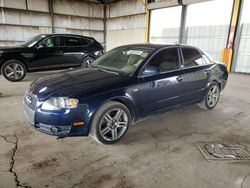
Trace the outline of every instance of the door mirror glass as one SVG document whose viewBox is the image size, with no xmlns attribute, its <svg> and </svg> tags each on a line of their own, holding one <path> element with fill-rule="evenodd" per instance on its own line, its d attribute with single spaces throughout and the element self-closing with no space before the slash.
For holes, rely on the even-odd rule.
<svg viewBox="0 0 250 188">
<path fill-rule="evenodd" d="M 153 66 L 147 66 L 142 73 L 143 76 L 150 76 L 155 75 L 159 73 L 159 69 L 157 67 Z"/>
<path fill-rule="evenodd" d="M 39 43 L 37 47 L 37 49 L 45 48 L 43 47 L 45 46 L 41 43 Z"/>
</svg>

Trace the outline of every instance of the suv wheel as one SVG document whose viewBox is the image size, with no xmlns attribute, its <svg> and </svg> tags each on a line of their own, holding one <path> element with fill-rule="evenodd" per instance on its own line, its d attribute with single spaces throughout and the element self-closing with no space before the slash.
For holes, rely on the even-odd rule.
<svg viewBox="0 0 250 188">
<path fill-rule="evenodd" d="M 17 60 L 9 60 L 4 63 L 1 68 L 1 73 L 6 80 L 14 82 L 21 81 L 25 76 L 27 71 L 25 65 L 21 62 Z"/>
<path fill-rule="evenodd" d="M 91 130 L 90 134 L 99 142 L 103 144 L 113 144 L 118 142 L 127 133 L 129 126 L 131 122 L 131 116 L 129 111 L 127 107 L 119 102 L 112 101 L 105 104 L 98 110 L 93 119 L 91 126 Z"/>
<path fill-rule="evenodd" d="M 202 109 L 210 110 L 214 108 L 217 104 L 219 100 L 220 94 L 220 88 L 218 84 L 219 83 L 213 82 L 212 82 L 207 90 L 203 100 L 199 105 Z"/>
<path fill-rule="evenodd" d="M 89 57 L 84 58 L 82 62 L 81 67 L 87 67 L 85 68 L 89 67 L 89 63 L 90 65 L 95 59 L 91 57 L 87 56 Z"/>
</svg>

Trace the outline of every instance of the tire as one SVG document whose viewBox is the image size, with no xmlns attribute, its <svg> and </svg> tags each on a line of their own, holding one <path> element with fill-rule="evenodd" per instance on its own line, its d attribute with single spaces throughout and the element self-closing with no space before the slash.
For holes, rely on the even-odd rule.
<svg viewBox="0 0 250 188">
<path fill-rule="evenodd" d="M 205 95 L 203 100 L 202 102 L 198 104 L 200 108 L 207 110 L 210 110 L 214 108 L 217 104 L 219 100 L 220 96 L 220 88 L 218 83 L 214 82 L 212 82 L 208 88 Z"/>
<path fill-rule="evenodd" d="M 81 67 L 83 67 L 87 68 L 91 62 L 92 63 L 95 59 L 94 58 L 87 56 L 89 57 L 84 58 L 82 61 Z"/>
<path fill-rule="evenodd" d="M 97 141 L 102 144 L 114 144 L 120 141 L 126 134 L 131 123 L 131 117 L 130 112 L 126 106 L 118 102 L 112 101 L 106 103 L 102 106 L 100 108 L 96 113 L 91 124 L 91 129 L 90 133 L 93 138 Z"/>
<path fill-rule="evenodd" d="M 12 82 L 16 82 L 20 81 L 24 79 L 27 72 L 26 66 L 20 61 L 16 60 L 8 60 L 2 65 L 1 69 L 1 73 L 5 79 Z"/>
</svg>

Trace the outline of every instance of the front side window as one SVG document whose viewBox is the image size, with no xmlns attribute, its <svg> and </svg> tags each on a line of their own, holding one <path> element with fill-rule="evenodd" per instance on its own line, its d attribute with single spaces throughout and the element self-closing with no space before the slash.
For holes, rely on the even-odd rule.
<svg viewBox="0 0 250 188">
<path fill-rule="evenodd" d="M 204 63 L 203 58 L 198 50 L 191 48 L 182 48 L 183 57 L 184 61 L 184 67 L 191 67 L 195 66 L 204 65 Z"/>
<path fill-rule="evenodd" d="M 42 40 L 42 45 L 47 48 L 59 47 L 60 45 L 60 41 L 59 37 L 50 37 L 48 38 L 43 41 Z"/>
<path fill-rule="evenodd" d="M 144 60 L 152 51 L 154 49 L 142 48 L 124 47 L 120 47 L 112 50 L 103 55 L 93 62 L 90 66 L 94 68 L 97 68 L 102 69 L 108 71 L 119 73 L 125 75 L 129 75 L 136 70 L 139 66 Z"/>
<path fill-rule="evenodd" d="M 178 51 L 176 47 L 172 48 L 168 48 L 161 51 L 156 54 L 150 61 L 146 66 L 143 71 L 142 74 L 144 76 L 156 74 L 160 74 L 166 72 L 175 70 L 179 69 L 179 62 Z"/>
<path fill-rule="evenodd" d="M 37 42 L 38 42 L 46 37 L 46 35 L 38 35 L 34 37 L 22 44 L 21 45 L 21 46 L 30 47 L 35 46 L 33 45 L 37 44 Z"/>
</svg>

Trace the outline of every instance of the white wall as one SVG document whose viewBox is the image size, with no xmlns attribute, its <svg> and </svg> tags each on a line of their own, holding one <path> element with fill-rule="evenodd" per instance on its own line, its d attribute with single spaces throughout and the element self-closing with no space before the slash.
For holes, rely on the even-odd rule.
<svg viewBox="0 0 250 188">
<path fill-rule="evenodd" d="M 146 38 L 146 14 L 145 7 L 142 0 L 125 0 L 113 3 L 112 3 L 107 6 L 107 11 L 106 15 L 107 19 L 106 48 L 108 50 L 118 46 L 127 44 L 136 43 L 144 43 Z"/>
</svg>

